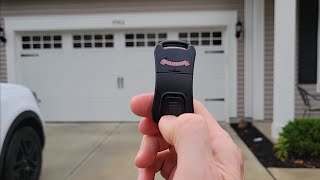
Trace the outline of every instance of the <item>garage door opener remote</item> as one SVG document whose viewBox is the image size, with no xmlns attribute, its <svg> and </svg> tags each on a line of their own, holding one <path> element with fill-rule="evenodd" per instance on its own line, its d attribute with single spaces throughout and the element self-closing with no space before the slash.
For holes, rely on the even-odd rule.
<svg viewBox="0 0 320 180">
<path fill-rule="evenodd" d="M 155 58 L 155 66 L 156 76 L 155 87 L 154 100 L 152 109 L 153 119 L 157 124 L 163 115 L 173 115 L 178 116 L 184 113 L 194 113 L 193 100 L 193 77 L 194 65 L 196 53 L 195 48 L 190 44 L 186 42 L 182 41 L 163 41 L 158 44 L 155 48 L 154 54 Z"/>
</svg>

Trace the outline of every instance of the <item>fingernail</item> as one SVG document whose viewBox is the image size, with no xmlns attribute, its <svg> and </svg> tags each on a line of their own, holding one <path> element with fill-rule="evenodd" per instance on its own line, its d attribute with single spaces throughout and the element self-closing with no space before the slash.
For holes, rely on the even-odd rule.
<svg viewBox="0 0 320 180">
<path fill-rule="evenodd" d="M 165 115 L 163 116 L 162 116 L 160 120 L 164 119 L 165 120 L 172 120 L 178 117 L 171 115 Z"/>
</svg>

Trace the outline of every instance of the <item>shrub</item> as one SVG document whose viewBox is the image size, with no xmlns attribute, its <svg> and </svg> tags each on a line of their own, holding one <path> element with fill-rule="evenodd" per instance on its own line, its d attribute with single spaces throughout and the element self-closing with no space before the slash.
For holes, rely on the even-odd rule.
<svg viewBox="0 0 320 180">
<path fill-rule="evenodd" d="M 288 158 L 288 154 L 298 158 L 311 157 L 315 157 L 320 155 L 320 119 L 295 119 L 294 121 L 290 122 L 284 127 L 282 132 L 279 137 L 278 142 L 275 146 L 277 159 L 284 161 Z"/>
</svg>

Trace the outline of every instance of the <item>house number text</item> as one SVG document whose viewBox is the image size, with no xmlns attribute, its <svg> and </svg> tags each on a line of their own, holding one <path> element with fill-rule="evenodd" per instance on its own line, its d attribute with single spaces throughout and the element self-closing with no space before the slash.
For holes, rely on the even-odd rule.
<svg viewBox="0 0 320 180">
<path fill-rule="evenodd" d="M 117 25 L 124 25 L 125 23 L 125 21 L 120 19 L 114 19 L 112 22 L 112 24 Z"/>
</svg>

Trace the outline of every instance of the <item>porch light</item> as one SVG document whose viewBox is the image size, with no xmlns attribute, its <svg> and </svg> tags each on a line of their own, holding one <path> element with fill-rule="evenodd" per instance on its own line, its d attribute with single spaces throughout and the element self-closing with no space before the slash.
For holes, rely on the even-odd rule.
<svg viewBox="0 0 320 180">
<path fill-rule="evenodd" d="M 0 28 L 0 41 L 4 43 L 6 43 L 6 39 L 4 34 L 4 30 L 1 26 Z"/>
<path fill-rule="evenodd" d="M 240 36 L 243 30 L 243 27 L 242 22 L 238 19 L 237 23 L 236 24 L 236 31 L 235 35 L 237 39 L 241 37 Z"/>
</svg>

